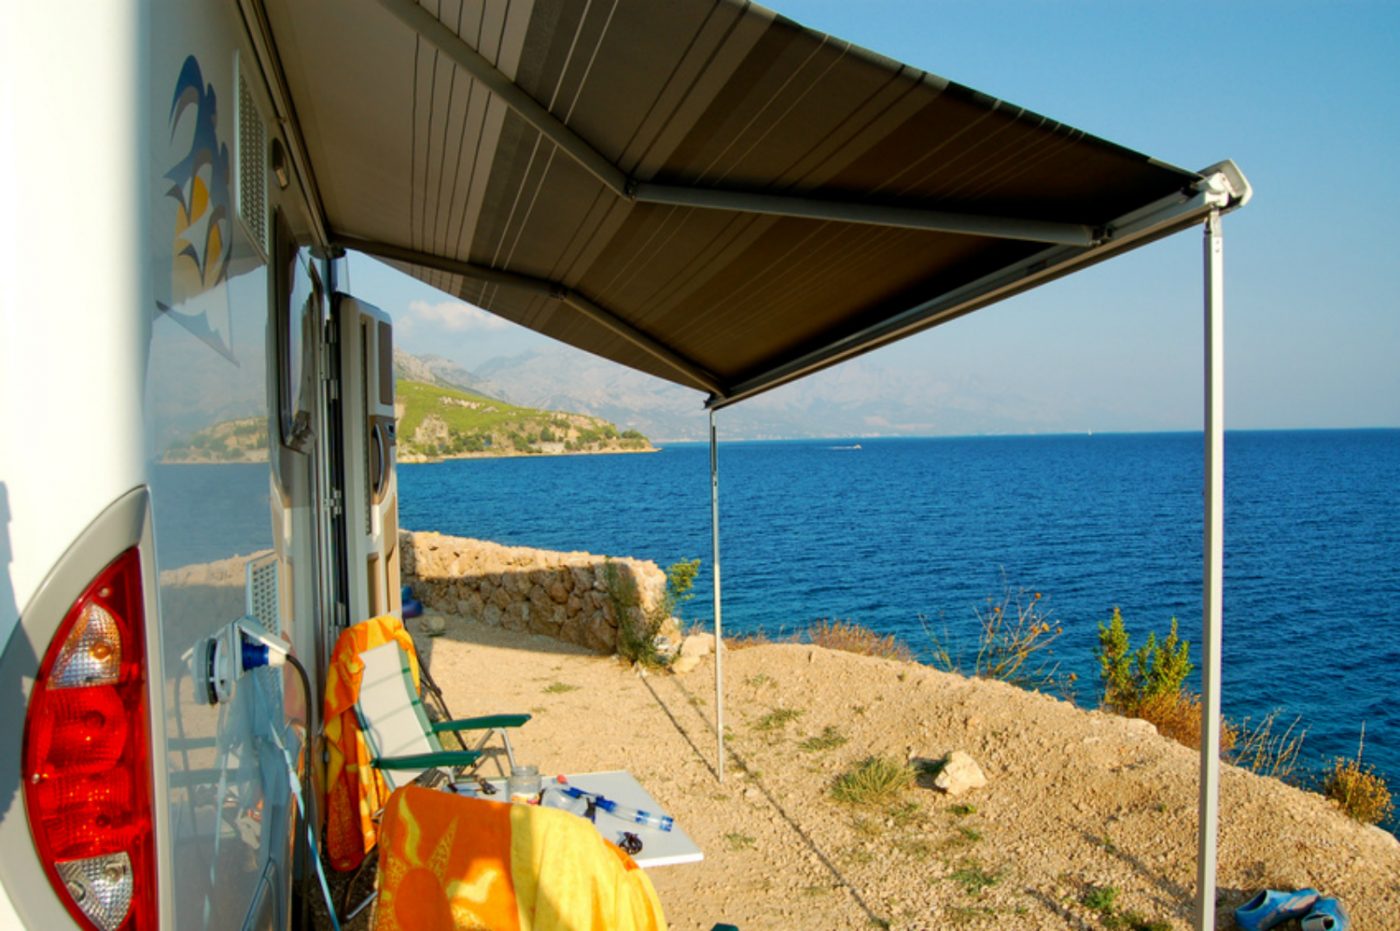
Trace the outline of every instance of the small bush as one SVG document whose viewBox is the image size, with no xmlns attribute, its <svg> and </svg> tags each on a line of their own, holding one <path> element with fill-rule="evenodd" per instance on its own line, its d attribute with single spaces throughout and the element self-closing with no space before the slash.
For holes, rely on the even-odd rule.
<svg viewBox="0 0 1400 931">
<path fill-rule="evenodd" d="M 1103 688 L 1103 705 L 1125 716 L 1140 718 L 1154 724 L 1160 733 L 1194 749 L 1200 748 L 1202 707 L 1198 698 L 1184 688 L 1185 680 L 1193 668 L 1189 658 L 1189 643 L 1179 638 L 1177 620 L 1172 617 L 1169 635 L 1159 643 L 1155 633 L 1150 634 L 1142 647 L 1133 652 L 1120 609 L 1115 608 L 1108 624 L 1099 624 L 1099 646 L 1097 651 Z M 1238 730 L 1222 718 L 1220 751 L 1231 751 L 1238 739 Z"/>
<path fill-rule="evenodd" d="M 882 806 L 896 802 L 914 784 L 914 771 L 908 764 L 889 757 L 873 756 L 865 759 L 836 779 L 830 792 L 835 800 L 848 804 Z"/>
<path fill-rule="evenodd" d="M 1197 697 L 1184 691 L 1162 693 L 1138 704 L 1129 716 L 1143 719 L 1154 725 L 1160 734 L 1193 749 L 1199 749 L 1201 741 L 1202 707 Z M 1238 741 L 1238 730 L 1222 717 L 1221 721 L 1220 746 L 1222 754 L 1231 751 Z"/>
<path fill-rule="evenodd" d="M 1108 625 L 1099 624 L 1099 657 L 1105 704 L 1131 716 L 1139 705 L 1156 698 L 1181 692 L 1186 678 L 1193 668 L 1189 658 L 1189 642 L 1179 639 L 1177 620 L 1173 616 L 1169 634 L 1159 646 L 1155 633 L 1150 633 L 1145 644 L 1134 653 L 1120 610 L 1115 607 Z"/>
<path fill-rule="evenodd" d="M 665 623 L 692 596 L 691 590 L 700 565 L 700 559 L 676 562 L 666 569 L 666 589 L 661 603 L 648 610 L 642 609 L 635 579 L 628 573 L 624 573 L 610 560 L 605 560 L 604 569 L 606 590 L 618 625 L 617 653 L 628 661 L 649 668 L 661 668 L 668 664 L 670 657 L 662 652 L 657 642 L 658 635 Z"/>
<path fill-rule="evenodd" d="M 617 653 L 627 661 L 648 668 L 657 668 L 665 665 L 666 660 L 658 648 L 656 639 L 665 618 L 657 612 L 643 613 L 635 579 L 628 573 L 623 573 L 615 562 L 605 559 L 604 572 L 606 591 L 618 626 Z"/>
<path fill-rule="evenodd" d="M 1324 778 L 1323 791 L 1325 796 L 1338 802 L 1344 811 L 1352 818 L 1366 824 L 1377 824 L 1386 819 L 1394 812 L 1394 804 L 1385 778 L 1374 771 L 1374 767 L 1362 764 L 1362 754 L 1364 747 L 1364 722 L 1355 759 L 1334 758 L 1331 769 Z"/>
<path fill-rule="evenodd" d="M 822 620 L 811 626 L 808 632 L 808 638 L 813 645 L 869 656 L 907 661 L 912 661 L 913 655 L 909 648 L 894 635 L 881 636 L 869 628 L 847 621 Z"/>
</svg>

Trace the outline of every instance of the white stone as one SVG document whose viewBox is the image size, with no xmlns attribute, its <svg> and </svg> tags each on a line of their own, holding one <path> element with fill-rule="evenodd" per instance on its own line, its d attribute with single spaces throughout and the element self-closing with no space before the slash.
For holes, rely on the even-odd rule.
<svg viewBox="0 0 1400 931">
<path fill-rule="evenodd" d="M 962 751 L 954 751 L 949 754 L 943 767 L 936 776 L 934 782 L 935 787 L 950 795 L 959 795 L 972 789 L 987 786 L 987 779 L 979 766 L 971 756 Z"/>
<path fill-rule="evenodd" d="M 692 671 L 700 665 L 701 660 L 701 656 L 688 653 L 683 653 L 671 663 L 669 667 L 672 672 L 676 674 L 686 674 Z"/>
<path fill-rule="evenodd" d="M 680 653 L 684 656 L 702 657 L 713 652 L 714 642 L 713 634 L 698 633 L 686 636 L 682 642 Z"/>
<path fill-rule="evenodd" d="M 446 623 L 443 617 L 435 615 L 426 615 L 419 619 L 419 629 L 426 635 L 430 637 L 434 637 L 442 635 L 445 631 L 446 627 Z"/>
</svg>

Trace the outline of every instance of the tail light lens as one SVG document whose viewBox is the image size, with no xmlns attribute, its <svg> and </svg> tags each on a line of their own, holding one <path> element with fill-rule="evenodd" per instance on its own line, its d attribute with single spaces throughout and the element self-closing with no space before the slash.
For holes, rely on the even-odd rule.
<svg viewBox="0 0 1400 931">
<path fill-rule="evenodd" d="M 68 611 L 45 654 L 27 707 L 23 771 L 27 812 L 39 858 L 61 899 L 80 926 L 107 931 L 145 931 L 156 928 L 157 914 L 142 590 L 139 551 L 132 547 L 99 574 Z"/>
</svg>

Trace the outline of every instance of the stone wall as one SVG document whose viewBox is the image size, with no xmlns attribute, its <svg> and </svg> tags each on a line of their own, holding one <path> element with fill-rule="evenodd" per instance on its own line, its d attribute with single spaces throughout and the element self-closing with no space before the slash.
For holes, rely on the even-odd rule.
<svg viewBox="0 0 1400 931">
<path fill-rule="evenodd" d="M 507 546 L 474 539 L 445 536 L 439 533 L 402 531 L 400 535 L 401 568 L 403 579 L 428 611 L 456 615 L 502 627 L 547 635 L 603 653 L 615 653 L 618 639 L 618 620 L 607 590 L 604 557 L 580 552 L 559 552 Z M 655 562 L 622 557 L 609 559 L 623 576 L 635 581 L 642 612 L 653 611 L 665 596 L 665 575 Z M 679 631 L 671 620 L 660 631 L 678 645 Z"/>
</svg>

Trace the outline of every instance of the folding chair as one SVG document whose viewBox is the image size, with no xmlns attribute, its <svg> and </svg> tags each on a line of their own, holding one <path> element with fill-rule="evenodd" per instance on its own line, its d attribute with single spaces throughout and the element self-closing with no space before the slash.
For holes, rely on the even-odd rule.
<svg viewBox="0 0 1400 931">
<path fill-rule="evenodd" d="M 429 717 L 415 684 L 410 656 L 399 639 L 393 639 L 357 653 L 362 669 L 353 708 L 370 755 L 369 764 L 378 772 L 391 791 L 415 782 L 431 787 L 446 783 L 450 786 L 476 770 L 485 756 L 484 747 L 493 736 L 500 736 L 509 766 L 514 767 L 515 759 L 508 731 L 530 721 L 530 714 L 501 714 L 433 722 Z M 365 859 L 345 888 L 343 908 L 347 922 L 374 899 L 374 892 L 351 910 L 350 905 L 360 873 L 372 860 Z M 440 714 L 447 713 L 440 691 L 427 674 L 425 667 L 418 661 L 420 675 Z M 473 747 L 467 749 L 462 732 L 486 731 Z M 464 749 L 445 750 L 439 737 L 450 734 Z M 497 758 L 497 767 L 506 772 Z"/>
<path fill-rule="evenodd" d="M 509 765 L 514 768 L 515 758 L 507 729 L 523 726 L 532 716 L 528 714 L 501 714 L 432 722 L 415 687 L 409 656 L 398 642 L 391 641 L 359 653 L 364 668 L 355 705 L 356 714 L 372 755 L 372 765 L 381 773 L 391 791 L 418 779 L 428 770 L 447 770 L 454 782 L 480 765 L 486 744 L 495 735 L 501 739 Z M 486 731 L 473 747 L 459 750 L 445 750 L 439 735 L 454 734 L 459 740 L 462 731 Z M 506 774 L 498 759 L 497 766 Z"/>
</svg>

